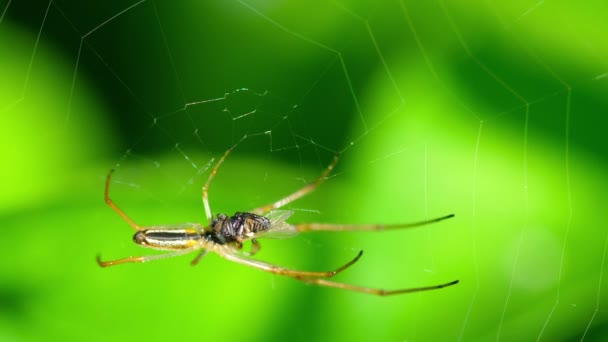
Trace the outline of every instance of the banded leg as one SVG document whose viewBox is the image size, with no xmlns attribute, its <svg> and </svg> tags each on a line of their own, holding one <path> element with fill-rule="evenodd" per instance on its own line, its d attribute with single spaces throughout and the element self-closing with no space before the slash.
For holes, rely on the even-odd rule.
<svg viewBox="0 0 608 342">
<path fill-rule="evenodd" d="M 339 159 L 339 155 L 335 155 L 332 161 L 317 179 L 310 183 L 293 193 L 277 201 L 252 210 L 249 212 L 259 215 L 263 215 L 268 212 L 272 210 L 280 208 L 287 204 L 292 202 L 306 195 L 312 191 L 324 181 L 333 169 L 337 163 Z"/>
<path fill-rule="evenodd" d="M 186 254 L 191 252 L 202 247 L 197 245 L 192 247 L 180 250 L 175 251 L 170 253 L 150 255 L 144 256 L 133 257 L 133 256 L 121 259 L 114 260 L 110 261 L 102 261 L 100 256 L 98 255 L 96 259 L 99 266 L 104 267 L 113 266 L 125 263 L 142 263 L 150 261 L 173 257 Z"/>
<path fill-rule="evenodd" d="M 109 172 L 106 178 L 105 189 L 105 203 L 109 206 L 117 213 L 131 226 L 138 231 L 143 229 L 136 223 L 113 202 L 109 195 L 109 191 L 111 179 L 111 177 L 115 170 L 113 169 L 109 171 Z"/>
<path fill-rule="evenodd" d="M 437 285 L 421 287 L 403 289 L 393 290 L 387 290 L 357 286 L 343 283 L 335 282 L 320 278 L 312 278 L 308 279 L 301 279 L 303 282 L 316 285 L 341 289 L 370 294 L 381 296 L 386 296 L 400 294 L 419 292 L 439 289 L 457 284 L 460 280 L 456 280 L 448 283 Z"/>
<path fill-rule="evenodd" d="M 298 279 L 304 279 L 321 277 L 326 278 L 332 277 L 351 266 L 359 260 L 363 252 L 361 250 L 355 258 L 333 271 L 320 272 L 310 271 L 303 271 L 290 269 L 256 260 L 250 259 L 244 256 L 239 255 L 228 250 L 222 249 L 216 251 L 220 256 L 228 260 L 265 271 L 271 273 L 287 276 Z"/>
<path fill-rule="evenodd" d="M 454 217 L 454 214 L 448 215 L 428 220 L 411 223 L 399 224 L 337 224 L 315 223 L 305 223 L 293 225 L 298 232 L 319 231 L 366 231 L 387 230 L 413 228 L 434 223 Z"/>
<path fill-rule="evenodd" d="M 209 224 L 212 224 L 213 218 L 210 207 L 208 197 L 208 190 L 209 186 L 214 178 L 219 168 L 223 163 L 234 147 L 228 149 L 213 168 L 205 184 L 202 189 L 202 194 L 203 202 L 207 219 Z"/>
</svg>

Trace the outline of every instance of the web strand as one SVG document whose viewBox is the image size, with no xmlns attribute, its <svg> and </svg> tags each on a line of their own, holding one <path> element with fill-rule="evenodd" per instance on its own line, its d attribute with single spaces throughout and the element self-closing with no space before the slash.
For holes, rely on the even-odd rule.
<svg viewBox="0 0 608 342">
<path fill-rule="evenodd" d="M 375 338 L 384 340 L 491 339 L 547 340 L 559 336 L 580 336 L 581 340 L 592 339 L 606 317 L 604 288 L 608 238 L 595 214 L 603 203 L 606 143 L 603 134 L 606 83 L 605 46 L 585 25 L 605 28 L 596 15 L 583 14 L 591 8 L 602 14 L 605 5 L 586 8 L 552 2 L 457 4 L 442 0 L 431 2 L 400 1 L 380 4 L 343 2 L 272 4 L 254 0 L 171 5 L 156 1 L 137 0 L 122 4 L 100 3 L 88 14 L 77 3 L 45 1 L 37 5 L 7 0 L 0 8 L 0 34 L 16 33 L 0 58 L 7 67 L 1 78 L 11 98 L 0 104 L 1 116 L 7 120 L 4 145 L 14 146 L 20 155 L 5 162 L 11 168 L 46 169 L 46 145 L 69 152 L 56 159 L 74 186 L 93 168 L 101 180 L 114 167 L 113 197 L 136 222 L 204 222 L 218 213 L 241 210 L 277 200 L 274 196 L 309 183 L 337 154 L 342 159 L 315 194 L 286 205 L 295 212 L 293 223 L 315 221 L 337 224 L 375 224 L 422 220 L 454 212 L 457 217 L 444 224 L 404 233 L 313 235 L 292 240 L 284 251 L 264 242 L 262 252 L 279 263 L 324 267 L 345 251 L 367 249 L 358 271 L 342 275 L 355 283 L 394 281 L 422 285 L 453 276 L 462 282 L 446 290 L 379 302 L 335 292 L 298 287 L 303 299 L 327 295 L 332 301 L 307 301 L 311 331 L 330 320 L 350 328 L 302 338 Z M 220 318 L 234 302 L 250 301 L 261 316 L 272 317 L 279 310 L 296 313 L 279 301 L 292 288 L 280 278 L 270 277 L 270 281 L 249 279 L 250 294 L 235 291 L 230 299 L 205 298 Z M 243 277 L 220 266 L 196 270 L 199 291 L 217 291 L 217 282 L 200 282 L 201 273 L 214 274 L 225 288 L 242 288 Z M 168 267 L 164 290 L 151 283 L 148 290 L 168 302 L 162 293 L 182 293 L 176 279 L 191 277 L 184 269 Z M 206 208 L 200 191 L 217 161 L 229 149 L 234 149 L 214 181 Z M 387 312 L 382 325 L 359 321 L 362 312 Z M 551 248 L 529 246 L 535 231 L 545 232 Z M 92 231 L 120 235 L 122 228 L 91 222 Z M 51 139 L 36 148 L 40 125 L 47 135 L 67 139 L 59 146 Z M 272 337 L 295 331 L 292 325 L 281 321 L 270 331 Z M 337 314 L 333 305 L 341 300 L 356 303 L 355 309 Z M 111 280 L 137 301 L 119 275 Z M 110 246 L 128 254 L 128 238 Z M 37 180 L 28 175 L 15 198 Z M 272 292 L 263 305 L 251 293 Z M 23 252 L 8 245 L 9 253 L 28 261 Z M 75 281 L 67 287 L 76 295 L 84 292 Z M 86 241 L 100 241 L 98 236 L 82 231 Z M 23 279 L 14 279 L 15 287 L 29 288 Z M 141 338 L 167 338 L 161 331 Z M 88 145 L 96 135 L 103 148 Z M 574 252 L 582 250 L 592 256 L 585 260 Z M 34 331 L 44 330 L 37 322 L 28 322 Z M 443 322 L 439 332 L 427 322 Z M 66 227 L 52 227 L 59 238 Z M 225 320 L 218 320 L 218 328 L 226 332 Z M 183 309 L 188 324 L 193 310 Z M 571 293 L 580 287 L 589 293 Z M 91 159 L 78 160 L 80 152 Z M 92 307 L 83 302 L 83 313 Z M 33 307 L 33 318 L 42 314 Z M 117 312 L 116 321 L 126 318 Z"/>
</svg>

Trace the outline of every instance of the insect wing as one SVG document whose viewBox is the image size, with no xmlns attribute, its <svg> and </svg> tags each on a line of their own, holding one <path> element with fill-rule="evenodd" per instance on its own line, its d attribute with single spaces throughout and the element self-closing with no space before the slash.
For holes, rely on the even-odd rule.
<svg viewBox="0 0 608 342">
<path fill-rule="evenodd" d="M 269 229 L 259 235 L 259 236 L 263 238 L 280 239 L 290 238 L 294 236 L 298 233 L 295 226 L 288 223 L 285 221 L 293 214 L 293 210 L 275 210 L 268 213 L 265 217 L 270 220 L 271 224 Z"/>
</svg>

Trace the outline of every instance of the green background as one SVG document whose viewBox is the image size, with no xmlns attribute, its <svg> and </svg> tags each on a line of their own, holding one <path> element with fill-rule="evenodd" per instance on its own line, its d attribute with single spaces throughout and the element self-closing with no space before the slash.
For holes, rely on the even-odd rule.
<svg viewBox="0 0 608 342">
<path fill-rule="evenodd" d="M 608 55 L 606 19 L 608 8 L 604 2 L 528 1 L 497 3 L 479 1 L 406 1 L 360 2 L 215 1 L 205 2 L 0 2 L 0 179 L 0 237 L 3 242 L 0 270 L 0 340 L 381 340 L 385 341 L 602 340 L 606 335 L 605 259 L 608 234 L 604 218 L 606 190 Z M 155 253 L 132 244 L 132 229 L 101 200 L 107 170 L 116 167 L 111 196 L 134 220 L 144 225 L 206 221 L 199 193 L 214 160 L 235 143 L 236 147 L 212 185 L 210 194 L 213 213 L 241 211 L 275 200 L 314 179 L 338 151 L 343 156 L 334 174 L 313 194 L 287 207 L 297 210 L 292 222 L 389 223 L 408 222 L 454 213 L 455 219 L 411 231 L 307 234 L 288 240 L 264 240 L 259 259 L 290 267 L 311 270 L 331 270 L 364 250 L 362 260 L 335 280 L 364 286 L 391 289 L 429 285 L 460 279 L 458 286 L 430 292 L 384 298 L 314 286 L 237 265 L 210 254 L 194 268 L 189 265 L 192 256 L 100 269 L 93 260 L 99 252 L 105 260 Z"/>
</svg>

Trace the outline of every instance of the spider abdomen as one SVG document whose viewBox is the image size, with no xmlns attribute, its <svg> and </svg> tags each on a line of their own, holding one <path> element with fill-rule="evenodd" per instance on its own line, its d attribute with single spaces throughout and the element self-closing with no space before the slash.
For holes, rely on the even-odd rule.
<svg viewBox="0 0 608 342">
<path fill-rule="evenodd" d="M 138 231 L 133 237 L 134 242 L 142 246 L 150 248 L 166 250 L 174 250 L 185 249 L 194 246 L 202 236 L 200 233 L 200 229 L 194 225 L 190 228 L 182 228 L 183 225 L 174 225 L 173 227 L 169 226 L 158 226 L 148 229 Z"/>
<path fill-rule="evenodd" d="M 254 237 L 258 233 L 262 232 L 269 229 L 271 225 L 270 220 L 266 217 L 250 213 L 242 212 L 236 212 L 233 216 L 229 217 L 223 214 L 219 214 L 216 220 L 214 220 L 211 226 L 212 228 L 212 239 L 219 244 L 224 244 L 232 242 L 240 242 Z"/>
</svg>

